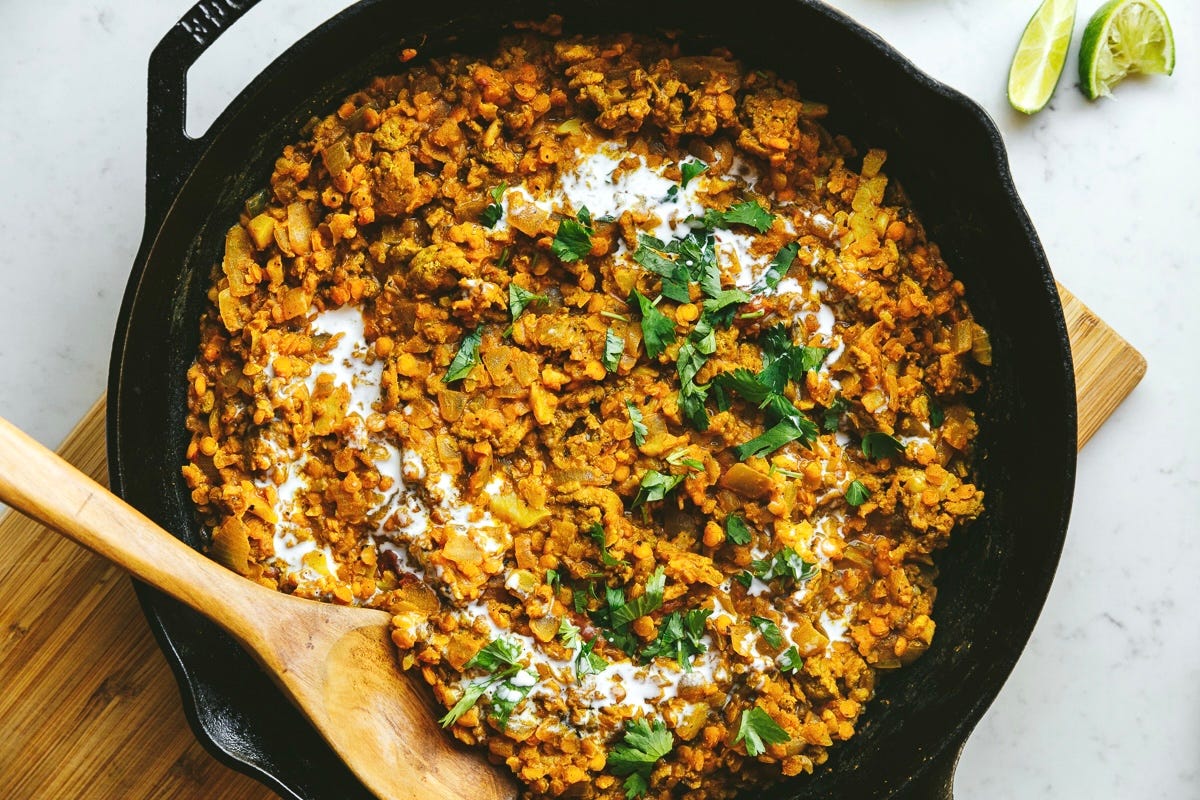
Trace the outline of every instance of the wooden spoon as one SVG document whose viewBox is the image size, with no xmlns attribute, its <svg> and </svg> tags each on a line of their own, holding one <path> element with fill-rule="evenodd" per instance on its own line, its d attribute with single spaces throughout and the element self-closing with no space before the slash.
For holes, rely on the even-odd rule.
<svg viewBox="0 0 1200 800">
<path fill-rule="evenodd" d="M 378 610 L 337 606 L 284 595 L 240 577 L 186 545 L 0 417 L 0 500 L 54 529 L 219 623 L 253 654 L 364 784 L 380 798 L 412 800 L 474 798 L 493 800 L 516 798 L 516 788 L 510 776 L 488 762 L 481 751 L 456 747 L 436 723 L 432 700 L 399 668 L 389 634 L 389 614 Z"/>
</svg>

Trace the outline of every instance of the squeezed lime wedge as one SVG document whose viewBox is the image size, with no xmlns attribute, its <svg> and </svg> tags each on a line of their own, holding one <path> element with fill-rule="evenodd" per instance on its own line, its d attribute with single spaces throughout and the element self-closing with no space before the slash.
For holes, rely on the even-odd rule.
<svg viewBox="0 0 1200 800">
<path fill-rule="evenodd" d="M 1080 88 L 1089 99 L 1110 95 L 1113 87 L 1128 75 L 1134 73 L 1171 75 L 1175 60 L 1173 34 L 1165 12 L 1155 0 L 1112 0 L 1099 8 L 1090 19 L 1085 29 L 1081 43 L 1079 59 Z"/>
<path fill-rule="evenodd" d="M 1022 35 L 1010 69 L 1008 85 L 1008 100 L 1014 108 L 1026 114 L 1032 114 L 1042 109 L 1052 96 L 1062 74 L 1069 48 L 1075 16 L 1076 0 L 1045 0 L 1031 18 Z"/>
</svg>

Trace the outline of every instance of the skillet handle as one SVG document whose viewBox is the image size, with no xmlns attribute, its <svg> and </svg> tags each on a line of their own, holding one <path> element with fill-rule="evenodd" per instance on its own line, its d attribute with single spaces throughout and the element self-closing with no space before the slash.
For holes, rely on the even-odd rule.
<svg viewBox="0 0 1200 800">
<path fill-rule="evenodd" d="M 943 751 L 929 759 L 926 766 L 917 777 L 892 796 L 892 800 L 954 800 L 954 774 L 966 740 L 964 740 L 945 747 Z"/>
<path fill-rule="evenodd" d="M 146 191 L 147 229 L 154 230 L 162 220 L 171 200 L 207 145 L 206 137 L 192 138 L 185 133 L 187 72 L 205 50 L 260 0 L 199 0 L 168 32 L 150 54 L 148 69 L 148 94 Z"/>
</svg>

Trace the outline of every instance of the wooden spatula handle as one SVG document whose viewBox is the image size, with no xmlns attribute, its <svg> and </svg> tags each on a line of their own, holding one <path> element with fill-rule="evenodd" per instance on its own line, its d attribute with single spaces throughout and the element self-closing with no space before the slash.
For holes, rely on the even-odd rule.
<svg viewBox="0 0 1200 800">
<path fill-rule="evenodd" d="M 0 500 L 54 529 L 152 585 L 228 626 L 238 626 L 240 600 L 246 595 L 247 582 L 176 539 L 132 507 L 4 419 L 0 417 Z"/>
</svg>

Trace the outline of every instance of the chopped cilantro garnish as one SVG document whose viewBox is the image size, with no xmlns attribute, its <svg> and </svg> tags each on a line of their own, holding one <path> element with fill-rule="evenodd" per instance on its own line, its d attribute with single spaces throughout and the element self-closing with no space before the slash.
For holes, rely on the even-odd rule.
<svg viewBox="0 0 1200 800">
<path fill-rule="evenodd" d="M 842 416 L 848 409 L 848 404 L 843 397 L 838 396 L 827 409 L 823 412 L 822 421 L 822 430 L 826 433 L 831 433 L 837 430 Z"/>
<path fill-rule="evenodd" d="M 672 734 L 661 720 L 655 720 L 649 724 L 644 718 L 627 721 L 622 742 L 614 747 L 608 757 L 608 763 L 616 774 L 627 776 L 623 783 L 627 798 L 639 797 L 648 791 L 650 775 L 655 764 L 672 750 L 674 742 Z"/>
<path fill-rule="evenodd" d="M 799 441 L 806 446 L 812 443 L 817 438 L 817 429 L 815 424 L 797 412 L 795 416 L 786 418 L 777 423 L 762 434 L 747 442 L 734 448 L 735 456 L 741 461 L 754 456 L 764 456 L 773 452 L 791 441 Z"/>
<path fill-rule="evenodd" d="M 759 631 L 770 646 L 777 649 L 783 645 L 783 636 L 781 631 L 777 624 L 768 618 L 755 615 L 750 618 L 751 624 Z"/>
<path fill-rule="evenodd" d="M 759 404 L 763 402 L 772 394 L 772 390 L 761 382 L 757 376 L 745 368 L 738 368 L 732 371 L 723 373 L 714 377 L 714 382 L 725 389 L 736 392 L 749 402 Z"/>
<path fill-rule="evenodd" d="M 904 452 L 904 445 L 893 436 L 882 432 L 871 432 L 862 437 L 861 446 L 863 453 L 870 459 L 875 460 L 900 454 Z"/>
<path fill-rule="evenodd" d="M 610 372 L 616 372 L 625 350 L 625 339 L 615 333 L 611 327 L 606 330 L 605 347 L 602 359 L 605 368 Z"/>
<path fill-rule="evenodd" d="M 507 668 L 489 678 L 467 686 L 462 697 L 438 722 L 444 727 L 454 723 L 482 697 L 487 689 L 499 683 L 499 688 L 492 695 L 492 715 L 503 730 L 513 709 L 528 693 L 531 687 L 517 687 L 505 682 L 522 669 L 515 663 L 521 654 L 520 646 L 515 641 L 501 637 L 487 644 L 464 665 L 464 669 L 477 668 L 493 673 L 502 666 Z"/>
<path fill-rule="evenodd" d="M 561 577 L 558 571 L 554 569 L 547 569 L 545 575 L 545 583 L 553 590 L 557 590 L 561 585 Z"/>
<path fill-rule="evenodd" d="M 927 394 L 928 414 L 929 424 L 931 428 L 942 427 L 945 417 L 943 408 L 935 399 L 932 394 Z"/>
<path fill-rule="evenodd" d="M 844 496 L 847 503 L 854 507 L 858 507 L 867 501 L 870 497 L 870 492 L 859 480 L 855 479 L 848 486 L 845 491 Z"/>
<path fill-rule="evenodd" d="M 586 206 L 581 206 L 576 216 L 579 221 L 590 229 L 592 225 L 592 218 L 590 212 Z"/>
<path fill-rule="evenodd" d="M 714 295 L 720 292 L 720 276 L 715 253 L 715 243 L 712 237 L 706 234 L 693 232 L 680 239 L 674 239 L 667 243 L 646 234 L 639 234 L 638 245 L 633 256 L 635 262 L 662 278 L 662 294 L 670 299 L 683 303 L 690 302 L 689 282 L 698 281 L 705 294 Z"/>
<path fill-rule="evenodd" d="M 610 603 L 611 616 L 614 627 L 626 627 L 635 620 L 656 610 L 662 606 L 665 584 L 665 576 L 664 569 L 660 564 L 647 580 L 644 593 L 634 600 L 626 601 L 617 608 L 612 608 Z"/>
<path fill-rule="evenodd" d="M 521 655 L 521 649 L 518 643 L 503 636 L 493 640 L 480 650 L 464 665 L 464 669 L 477 667 L 489 672 L 494 672 L 500 665 L 514 666 Z"/>
<path fill-rule="evenodd" d="M 758 706 L 743 711 L 734 743 L 744 742 L 748 756 L 757 757 L 766 751 L 766 744 L 778 744 L 790 741 L 791 737 L 769 714 Z"/>
<path fill-rule="evenodd" d="M 731 514 L 726 518 L 725 525 L 725 531 L 727 539 L 735 544 L 742 545 L 749 544 L 751 540 L 751 534 L 744 521 L 739 515 Z"/>
<path fill-rule="evenodd" d="M 660 608 L 662 604 L 665 585 L 665 574 L 661 565 L 647 579 L 644 594 L 631 601 L 627 601 L 624 588 L 604 586 L 604 601 L 595 611 L 587 612 L 593 623 L 603 630 L 605 641 L 632 656 L 638 652 L 639 640 L 629 629 L 629 625 L 635 620 Z M 587 599 L 577 590 L 576 595 L 576 609 L 580 614 L 586 611 Z"/>
<path fill-rule="evenodd" d="M 574 660 L 576 673 L 579 678 L 599 673 L 607 667 L 609 662 L 594 651 L 597 640 L 595 637 L 582 645 Z"/>
<path fill-rule="evenodd" d="M 791 340 L 791 333 L 782 325 L 777 325 L 763 332 L 759 339 L 759 344 L 763 354 L 764 366 L 758 377 L 760 382 L 777 392 L 783 392 L 788 382 L 802 380 L 804 373 L 818 369 L 830 350 L 826 348 L 801 346 L 794 345 Z"/>
<path fill-rule="evenodd" d="M 796 672 L 803 666 L 803 660 L 798 651 L 796 646 L 792 645 L 783 653 L 777 657 L 776 662 L 781 672 Z"/>
<path fill-rule="evenodd" d="M 632 402 L 627 400 L 625 404 L 633 430 L 633 436 L 634 444 L 639 447 L 644 444 L 648 431 L 647 427 L 644 423 L 644 418 L 641 412 Z"/>
<path fill-rule="evenodd" d="M 480 220 L 483 225 L 488 228 L 494 228 L 501 217 L 503 213 L 502 198 L 508 187 L 506 182 L 502 182 L 501 184 L 493 188 L 490 192 L 493 202 L 487 206 L 481 214 Z"/>
<path fill-rule="evenodd" d="M 600 523 L 593 523 L 584 533 L 595 542 L 600 552 L 602 564 L 607 567 L 623 565 L 628 563 L 617 559 L 609 553 L 607 547 L 605 530 Z"/>
<path fill-rule="evenodd" d="M 658 657 L 674 658 L 686 671 L 691 671 L 691 658 L 707 651 L 707 646 L 703 641 L 705 622 L 713 612 L 711 608 L 693 608 L 682 614 L 678 611 L 672 612 L 662 622 L 655 642 L 642 651 L 642 658 L 646 660 Z"/>
<path fill-rule="evenodd" d="M 677 466 L 685 466 L 697 471 L 704 471 L 704 464 L 698 460 L 687 456 L 689 451 L 685 448 L 681 448 L 667 455 L 666 460 L 670 464 Z"/>
<path fill-rule="evenodd" d="M 608 666 L 608 662 L 602 657 L 594 652 L 596 637 L 584 643 L 579 627 L 564 617 L 560 623 L 558 634 L 565 646 L 573 649 L 579 647 L 574 659 L 575 671 L 579 678 L 598 673 Z"/>
<path fill-rule="evenodd" d="M 775 217 L 767 211 L 756 201 L 748 201 L 732 205 L 721 215 L 721 222 L 726 226 L 734 224 L 745 224 L 755 229 L 760 233 L 766 232 L 771 226 Z"/>
<path fill-rule="evenodd" d="M 561 639 L 564 645 L 572 648 L 579 644 L 581 640 L 580 631 L 579 627 L 575 625 L 565 617 L 561 619 L 557 634 Z"/>
<path fill-rule="evenodd" d="M 510 282 L 508 291 L 510 318 L 515 322 L 529 305 L 535 302 L 544 302 L 547 298 L 543 295 L 532 292 L 514 282 Z"/>
<path fill-rule="evenodd" d="M 632 507 L 635 508 L 646 503 L 662 500 L 683 481 L 684 476 L 667 474 L 651 469 L 646 472 L 642 477 L 639 484 L 639 489 L 632 503 Z"/>
<path fill-rule="evenodd" d="M 692 160 L 680 163 L 681 179 L 681 186 L 685 189 L 691 179 L 704 172 L 708 169 L 708 165 L 700 160 Z"/>
<path fill-rule="evenodd" d="M 752 560 L 751 565 L 755 576 L 764 581 L 780 578 L 788 582 L 800 582 L 808 580 L 815 576 L 818 571 L 815 564 L 804 561 L 792 547 L 785 547 L 770 558 L 761 560 Z"/>
<path fill-rule="evenodd" d="M 477 329 L 468 333 L 462 340 L 458 351 L 449 366 L 443 382 L 450 383 L 466 377 L 479 362 L 478 352 L 482 337 L 482 329 Z"/>
<path fill-rule="evenodd" d="M 581 259 L 590 253 L 592 245 L 591 241 L 592 229 L 587 225 L 576 219 L 564 218 L 560 223 L 551 247 L 552 252 L 563 262 L 573 262 Z M 585 208 L 580 210 L 580 220 L 586 212 Z"/>
<path fill-rule="evenodd" d="M 653 359 L 662 353 L 668 345 L 676 342 L 676 337 L 674 323 L 655 307 L 653 303 L 635 288 L 630 297 L 631 304 L 636 305 L 642 316 L 641 325 L 643 333 L 643 341 L 648 356 Z"/>
<path fill-rule="evenodd" d="M 749 589 L 753 583 L 754 575 L 748 571 L 742 571 L 733 576 L 736 581 L 741 584 L 744 588 Z"/>
<path fill-rule="evenodd" d="M 516 706 L 527 696 L 537 683 L 536 672 L 527 670 L 524 673 L 532 678 L 518 683 L 511 678 L 499 684 L 490 695 L 491 710 L 490 715 L 497 724 L 500 730 L 504 730 L 511 715 Z"/>
<path fill-rule="evenodd" d="M 487 689 L 494 683 L 496 678 L 475 683 L 466 687 L 463 695 L 447 713 L 439 719 L 439 723 L 443 728 L 455 722 L 474 705 Z"/>
<path fill-rule="evenodd" d="M 771 262 L 758 283 L 754 287 L 755 292 L 760 292 L 766 289 L 775 289 L 791 267 L 798 253 L 799 243 L 793 242 L 782 248 Z"/>
</svg>

